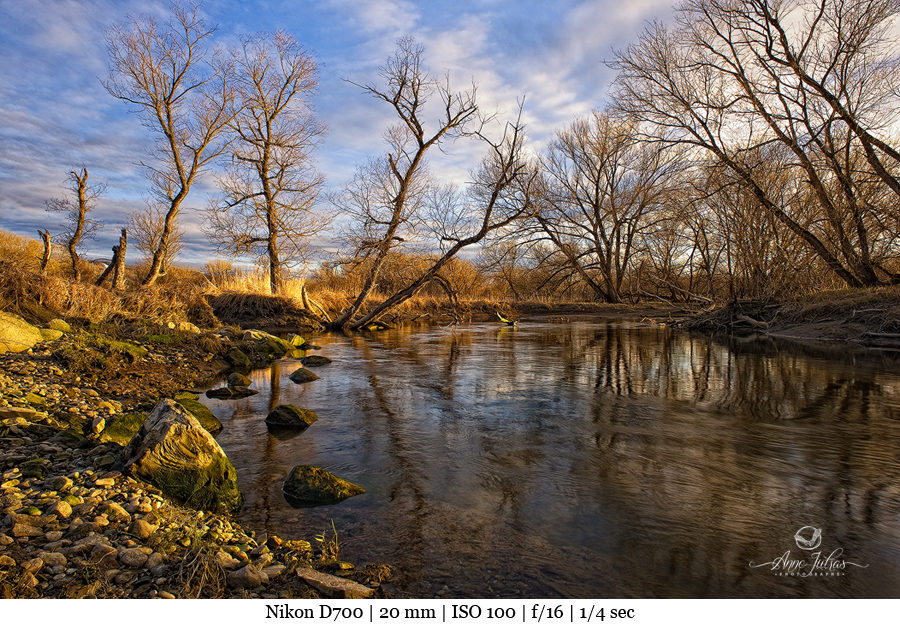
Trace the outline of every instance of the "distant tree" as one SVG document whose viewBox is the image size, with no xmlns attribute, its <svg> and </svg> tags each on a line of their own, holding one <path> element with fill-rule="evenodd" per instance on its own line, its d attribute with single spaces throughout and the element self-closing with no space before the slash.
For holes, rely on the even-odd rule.
<svg viewBox="0 0 900 629">
<path fill-rule="evenodd" d="M 164 275 L 183 249 L 183 242 L 184 230 L 177 224 L 172 224 L 171 229 L 166 234 L 166 211 L 151 201 L 144 208 L 133 211 L 129 218 L 127 232 L 131 234 L 136 249 L 144 255 L 146 264 L 152 265 L 156 255 L 159 254 L 159 276 Z M 168 244 L 163 248 L 161 242 L 165 232 Z"/>
<path fill-rule="evenodd" d="M 279 31 L 272 35 L 260 34 L 244 40 L 242 48 L 237 54 L 232 85 L 241 109 L 228 127 L 233 139 L 225 175 L 218 179 L 223 195 L 209 204 L 207 234 L 223 251 L 235 256 L 252 255 L 267 267 L 269 291 L 274 294 L 282 292 L 285 267 L 306 257 L 310 238 L 322 230 L 328 222 L 313 212 L 313 205 L 322 187 L 323 178 L 312 166 L 312 153 L 325 129 L 313 116 L 310 100 L 316 89 L 317 75 L 315 60 L 289 35 Z"/>
<path fill-rule="evenodd" d="M 111 68 L 109 80 L 103 84 L 113 96 L 136 106 L 144 125 L 156 133 L 158 138 L 151 162 L 143 164 L 149 173 L 153 203 L 162 213 L 162 224 L 151 255 L 149 268 L 143 284 L 152 285 L 164 271 L 177 229 L 177 219 L 185 199 L 200 173 L 228 147 L 228 141 L 222 134 L 236 114 L 232 89 L 230 84 L 231 60 L 222 54 L 209 54 L 206 41 L 214 32 L 203 24 L 198 6 L 194 5 L 189 9 L 173 4 L 173 16 L 166 24 L 159 24 L 149 15 L 134 19 L 130 25 L 114 27 L 106 36 Z"/>
<path fill-rule="evenodd" d="M 81 281 L 81 270 L 78 249 L 84 240 L 93 236 L 96 230 L 103 225 L 98 222 L 88 218 L 88 214 L 95 208 L 96 200 L 106 192 L 106 184 L 89 186 L 87 182 L 89 173 L 83 166 L 80 171 L 71 171 L 67 180 L 70 189 L 75 196 L 74 200 L 68 197 L 50 199 L 44 203 L 48 211 L 57 212 L 65 214 L 64 232 L 57 237 L 67 248 L 71 262 L 73 276 L 76 282 Z M 42 270 L 46 268 L 46 264 L 42 264 Z"/>
</svg>

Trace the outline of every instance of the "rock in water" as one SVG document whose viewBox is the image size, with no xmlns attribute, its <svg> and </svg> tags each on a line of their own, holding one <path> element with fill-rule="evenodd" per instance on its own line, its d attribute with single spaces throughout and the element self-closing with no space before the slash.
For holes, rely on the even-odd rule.
<svg viewBox="0 0 900 629">
<path fill-rule="evenodd" d="M 118 467 L 130 475 L 150 483 L 171 497 L 192 508 L 208 511 L 229 512 L 240 508 L 243 498 L 237 486 L 235 469 L 217 442 L 186 409 L 171 399 L 164 399 L 158 403 L 142 426 L 125 448 L 120 457 Z"/>
<path fill-rule="evenodd" d="M 319 376 L 304 367 L 300 367 L 288 377 L 294 382 L 300 384 L 313 381 L 319 379 Z"/>
<path fill-rule="evenodd" d="M 11 352 L 24 352 L 36 344 L 42 342 L 43 338 L 38 328 L 29 324 L 25 320 L 18 316 L 4 312 L 0 312 L 0 353 Z"/>
<path fill-rule="evenodd" d="M 253 390 L 243 386 L 230 386 L 207 391 L 205 395 L 209 398 L 226 399 L 239 399 L 258 394 L 258 390 Z"/>
<path fill-rule="evenodd" d="M 315 412 L 307 409 L 303 409 L 290 405 L 279 405 L 266 417 L 265 421 L 267 424 L 281 427 L 305 429 L 318 419 Z"/>
<path fill-rule="evenodd" d="M 251 380 L 246 376 L 239 373 L 235 372 L 230 374 L 227 378 L 227 384 L 230 386 L 240 386 L 247 387 L 251 384 Z"/>
<path fill-rule="evenodd" d="M 324 469 L 318 467 L 306 465 L 299 465 L 294 467 L 283 484 L 283 491 L 289 503 L 296 507 L 311 507 L 338 503 L 348 498 L 366 492 L 363 488 L 338 477 Z"/>
<path fill-rule="evenodd" d="M 313 355 L 311 356 L 307 356 L 300 359 L 301 364 L 305 367 L 317 367 L 322 366 L 330 364 L 334 361 L 326 357 L 318 355 Z"/>
</svg>

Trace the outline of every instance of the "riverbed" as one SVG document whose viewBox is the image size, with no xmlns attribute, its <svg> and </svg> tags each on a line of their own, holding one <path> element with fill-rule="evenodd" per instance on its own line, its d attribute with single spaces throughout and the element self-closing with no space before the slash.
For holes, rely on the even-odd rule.
<svg viewBox="0 0 900 629">
<path fill-rule="evenodd" d="M 226 427 L 217 438 L 235 465 L 246 502 L 238 517 L 247 527 L 305 539 L 335 527 L 344 559 L 355 563 L 386 562 L 398 568 L 394 594 L 418 597 L 539 598 L 664 597 L 895 597 L 900 595 L 900 356 L 897 352 L 797 343 L 763 337 L 699 337 L 653 324 L 624 321 L 574 321 L 566 323 L 525 322 L 514 328 L 496 324 L 408 328 L 358 335 L 322 334 L 311 339 L 335 363 L 315 370 L 322 379 L 298 386 L 288 379 L 300 360 L 285 358 L 249 375 L 259 395 L 236 401 L 204 400 Z M 298 464 L 317 465 L 366 488 L 366 493 L 332 506 L 294 510 L 283 497 L 280 481 Z M 271 435 L 262 420 L 279 403 L 315 410 L 320 419 L 301 435 Z"/>
</svg>

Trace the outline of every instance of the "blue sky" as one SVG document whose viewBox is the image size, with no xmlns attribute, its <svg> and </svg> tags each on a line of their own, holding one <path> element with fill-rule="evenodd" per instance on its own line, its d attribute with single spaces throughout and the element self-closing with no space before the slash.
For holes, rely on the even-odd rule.
<svg viewBox="0 0 900 629">
<path fill-rule="evenodd" d="M 352 175 L 357 164 L 383 151 L 382 132 L 392 122 L 390 108 L 344 80 L 370 84 L 400 37 L 410 35 L 425 47 L 425 63 L 434 74 L 450 73 L 451 83 L 461 89 L 476 81 L 481 105 L 507 119 L 515 116 L 517 99 L 525 98 L 525 120 L 532 150 L 541 151 L 557 129 L 603 105 L 613 73 L 604 65 L 614 50 L 626 47 L 653 19 L 668 20 L 673 0 L 567 0 L 555 1 L 507 0 L 412 2 L 401 0 L 266 1 L 208 0 L 201 5 L 206 24 L 217 25 L 216 43 L 234 46 L 241 35 L 283 29 L 292 34 L 318 61 L 320 78 L 315 112 L 329 129 L 316 160 L 330 188 L 340 188 Z M 85 244 L 88 257 L 106 258 L 131 210 L 141 207 L 149 184 L 138 162 L 145 157 L 153 138 L 124 104 L 109 95 L 100 83 L 109 73 L 104 37 L 108 28 L 143 13 L 163 19 L 171 13 L 169 1 L 101 0 L 0 0 L 0 195 L 0 227 L 33 238 L 42 227 L 58 234 L 60 218 L 45 211 L 44 200 L 65 195 L 64 183 L 69 170 L 87 166 L 91 181 L 109 186 L 94 216 L 104 224 L 96 240 Z M 198 264 L 216 255 L 199 228 L 199 212 L 216 183 L 209 174 L 192 191 L 181 218 L 187 239 L 182 262 Z M 447 146 L 447 153 L 433 163 L 434 174 L 461 181 L 478 162 L 483 147 L 466 144 Z M 129 264 L 138 256 L 129 250 Z"/>
</svg>

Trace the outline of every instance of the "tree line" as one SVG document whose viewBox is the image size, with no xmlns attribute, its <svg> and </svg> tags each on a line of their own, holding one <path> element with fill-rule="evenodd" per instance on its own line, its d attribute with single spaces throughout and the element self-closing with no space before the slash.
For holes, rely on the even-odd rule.
<svg viewBox="0 0 900 629">
<path fill-rule="evenodd" d="M 200 173 L 217 164 L 219 195 L 209 200 L 205 230 L 224 253 L 253 258 L 265 267 L 271 292 L 279 293 L 290 265 L 310 256 L 309 241 L 338 216 L 342 250 L 318 270 L 319 278 L 353 289 L 347 307 L 329 323 L 336 327 L 362 327 L 424 290 L 445 292 L 453 300 L 463 289 L 461 252 L 478 249 L 477 269 L 514 298 L 567 295 L 613 303 L 651 298 L 704 303 L 841 287 L 869 287 L 900 282 L 897 242 L 900 150 L 893 135 L 898 109 L 898 40 L 891 23 L 900 8 L 897 0 L 689 0 L 678 7 L 672 24 L 651 23 L 634 44 L 614 54 L 615 79 L 607 106 L 572 121 L 539 153 L 527 149 L 522 113 L 504 124 L 481 110 L 475 84 L 460 90 L 426 70 L 423 46 L 402 38 L 374 82 L 357 85 L 394 113 L 395 124 L 385 131 L 386 152 L 360 165 L 351 181 L 326 197 L 313 157 L 325 131 L 309 104 L 317 86 L 316 63 L 290 35 L 280 32 L 243 38 L 239 51 L 212 50 L 198 8 L 174 6 L 172 19 L 163 25 L 143 16 L 108 33 L 111 70 L 106 90 L 132 105 L 158 141 L 144 164 L 152 184 L 149 205 L 130 222 L 150 263 L 143 284 L 155 283 L 177 252 L 178 214 Z M 101 189 L 88 186 L 85 168 L 70 174 L 75 199 L 51 200 L 47 207 L 68 212 L 70 229 L 63 235 L 77 280 L 77 246 L 95 226 L 86 218 Z M 444 182 L 429 169 L 428 157 L 448 141 L 480 142 L 485 152 L 464 186 Z"/>
</svg>

